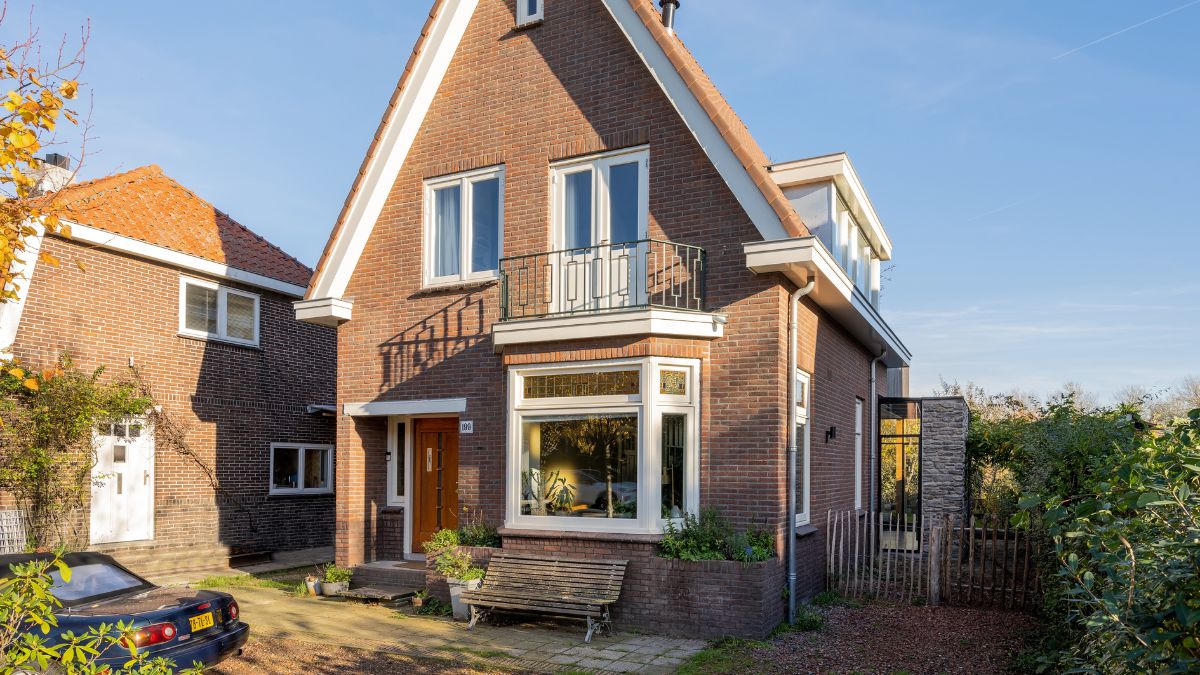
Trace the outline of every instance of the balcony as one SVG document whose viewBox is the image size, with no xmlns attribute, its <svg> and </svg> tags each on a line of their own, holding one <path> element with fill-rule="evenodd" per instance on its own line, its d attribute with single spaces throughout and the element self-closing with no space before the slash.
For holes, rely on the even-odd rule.
<svg viewBox="0 0 1200 675">
<path fill-rule="evenodd" d="M 648 239 L 624 243 L 609 244 L 502 258 L 500 262 L 500 322 L 493 327 L 496 347 L 514 343 L 643 334 L 712 338 L 722 334 L 722 320 L 705 312 L 706 259 L 703 248 L 669 241 Z"/>
</svg>

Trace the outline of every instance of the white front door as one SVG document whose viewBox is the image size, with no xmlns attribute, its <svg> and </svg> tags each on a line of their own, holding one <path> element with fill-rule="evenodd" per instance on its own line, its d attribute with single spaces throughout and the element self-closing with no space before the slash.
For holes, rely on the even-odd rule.
<svg viewBox="0 0 1200 675">
<path fill-rule="evenodd" d="M 145 540 L 153 539 L 154 519 L 154 443 L 151 431 L 144 420 L 130 420 L 125 422 L 100 424 L 96 432 L 96 445 L 97 461 L 92 473 L 93 480 L 90 525 L 92 544 Z"/>
</svg>

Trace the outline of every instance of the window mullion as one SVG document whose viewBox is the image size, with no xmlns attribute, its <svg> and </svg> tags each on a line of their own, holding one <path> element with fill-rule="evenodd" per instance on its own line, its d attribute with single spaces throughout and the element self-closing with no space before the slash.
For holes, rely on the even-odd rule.
<svg viewBox="0 0 1200 675">
<path fill-rule="evenodd" d="M 460 247 L 460 278 L 467 279 L 474 274 L 471 267 L 473 240 L 473 187 L 474 181 L 470 178 L 463 178 L 460 182 L 460 221 L 459 225 Z"/>
</svg>

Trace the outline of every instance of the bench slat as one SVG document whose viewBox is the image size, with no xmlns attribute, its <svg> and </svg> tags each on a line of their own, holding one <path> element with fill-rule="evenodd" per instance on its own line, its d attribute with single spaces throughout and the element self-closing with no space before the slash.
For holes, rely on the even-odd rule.
<svg viewBox="0 0 1200 675">
<path fill-rule="evenodd" d="M 526 554 L 510 553 L 505 552 L 493 555 L 491 559 L 508 560 L 529 561 L 533 563 L 588 563 L 624 567 L 628 564 L 628 560 L 604 559 L 574 558 L 556 558 Z"/>
</svg>

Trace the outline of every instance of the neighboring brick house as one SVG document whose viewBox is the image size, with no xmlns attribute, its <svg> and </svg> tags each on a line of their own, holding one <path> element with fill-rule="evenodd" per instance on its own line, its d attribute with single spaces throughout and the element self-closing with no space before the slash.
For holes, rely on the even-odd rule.
<svg viewBox="0 0 1200 675">
<path fill-rule="evenodd" d="M 870 452 L 876 397 L 904 395 L 910 354 L 878 313 L 881 262 L 890 259 L 892 245 L 845 154 L 772 164 L 649 0 L 437 0 L 396 89 L 296 316 L 338 329 L 338 439 L 336 559 L 342 564 L 420 558 L 421 541 L 468 510 L 501 527 L 504 549 L 632 559 L 618 616 L 649 627 L 664 629 L 658 605 L 694 603 L 691 622 L 703 621 L 705 598 L 654 598 L 655 544 L 669 518 L 715 506 L 738 527 L 763 527 L 777 534 L 779 555 L 757 633 L 782 617 L 784 564 L 794 543 L 797 566 L 793 598 L 810 596 L 824 587 L 824 515 L 830 509 L 868 508 L 876 497 L 877 456 Z M 789 505 L 789 429 L 796 429 L 795 505 Z"/>
<path fill-rule="evenodd" d="M 104 475 L 74 537 L 96 549 L 117 552 L 127 560 L 158 571 L 209 564 L 231 556 L 332 546 L 333 532 L 333 467 L 336 336 L 332 329 L 296 321 L 290 304 L 303 293 L 312 271 L 161 172 L 158 166 L 145 166 L 114 176 L 69 186 L 59 194 L 71 237 L 42 236 L 39 248 L 62 261 L 57 267 L 34 261 L 25 271 L 20 300 L 2 307 L 0 350 L 31 367 L 51 366 L 64 352 L 85 370 L 107 365 L 110 374 L 134 365 L 167 416 L 182 429 L 191 458 L 161 439 L 139 419 L 104 425 L 97 433 L 97 472 Z"/>
</svg>

